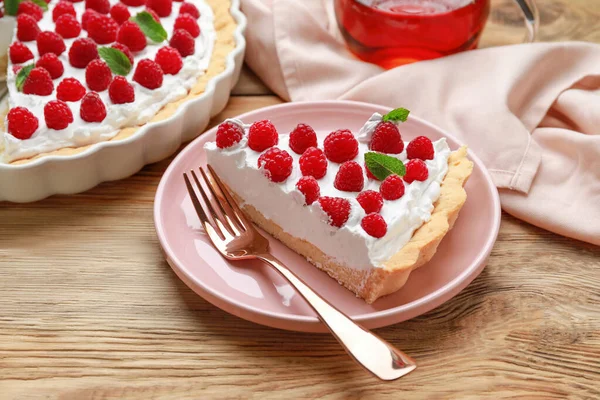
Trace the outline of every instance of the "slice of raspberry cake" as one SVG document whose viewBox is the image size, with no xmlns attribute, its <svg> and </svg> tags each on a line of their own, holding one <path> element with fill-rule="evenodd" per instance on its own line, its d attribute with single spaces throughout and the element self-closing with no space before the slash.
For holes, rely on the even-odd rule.
<svg viewBox="0 0 600 400">
<path fill-rule="evenodd" d="M 248 125 L 237 119 L 228 119 L 217 128 L 216 141 L 205 145 L 208 162 L 230 189 L 245 211 L 254 222 L 369 303 L 384 295 L 397 291 L 404 285 L 411 271 L 429 261 L 434 254 L 440 241 L 452 226 L 466 199 L 464 185 L 471 173 L 473 165 L 467 158 L 465 146 L 452 152 L 444 138 L 433 142 L 425 136 L 416 137 L 405 145 L 398 126 L 407 119 L 409 112 L 404 109 L 397 109 L 385 115 L 374 114 L 365 124 L 356 137 L 350 130 L 342 129 L 329 133 L 321 139 L 309 125 L 299 124 L 291 133 L 280 134 L 270 120 L 258 121 Z"/>
</svg>

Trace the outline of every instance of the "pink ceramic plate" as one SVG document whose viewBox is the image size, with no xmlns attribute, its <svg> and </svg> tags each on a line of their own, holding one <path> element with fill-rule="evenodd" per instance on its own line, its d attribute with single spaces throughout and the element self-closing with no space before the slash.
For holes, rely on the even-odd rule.
<svg viewBox="0 0 600 400">
<path fill-rule="evenodd" d="M 309 307 L 275 271 L 259 262 L 246 262 L 230 263 L 220 256 L 204 234 L 186 191 L 182 176 L 183 172 L 207 164 L 203 147 L 206 142 L 214 140 L 216 127 L 189 144 L 175 159 L 164 174 L 156 194 L 154 212 L 156 230 L 167 260 L 178 276 L 199 295 L 218 307 L 234 315 L 260 324 L 291 330 L 321 332 L 326 330 Z M 369 305 L 275 239 L 270 238 L 273 254 L 293 270 L 314 289 L 343 311 L 369 328 L 376 328 L 400 322 L 422 314 L 449 300 L 469 284 L 483 269 L 497 236 L 500 220 L 500 206 L 497 192 L 481 161 L 471 151 L 469 155 L 476 165 L 466 188 L 469 197 L 453 229 L 442 241 L 434 258 L 426 265 L 413 272 L 404 288 Z M 309 124 L 317 131 L 321 143 L 324 136 L 335 129 L 348 128 L 356 133 L 373 112 L 386 113 L 390 109 L 372 104 L 342 101 L 289 103 L 258 110 L 239 116 L 246 123 L 269 118 L 280 132 L 289 132 L 300 122 Z M 424 135 L 434 140 L 445 136 L 453 149 L 459 148 L 459 143 L 455 138 L 426 122 L 412 116 L 401 127 L 402 136 L 407 141 L 418 135 Z"/>
</svg>

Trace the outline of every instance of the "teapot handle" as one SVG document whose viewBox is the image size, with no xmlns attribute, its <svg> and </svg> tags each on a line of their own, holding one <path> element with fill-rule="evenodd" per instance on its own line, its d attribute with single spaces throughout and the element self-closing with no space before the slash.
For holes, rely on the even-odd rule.
<svg viewBox="0 0 600 400">
<path fill-rule="evenodd" d="M 528 43 L 534 42 L 537 37 L 539 25 L 539 14 L 537 6 L 535 0 L 514 0 L 521 9 L 523 13 L 528 33 L 525 41 Z"/>
</svg>

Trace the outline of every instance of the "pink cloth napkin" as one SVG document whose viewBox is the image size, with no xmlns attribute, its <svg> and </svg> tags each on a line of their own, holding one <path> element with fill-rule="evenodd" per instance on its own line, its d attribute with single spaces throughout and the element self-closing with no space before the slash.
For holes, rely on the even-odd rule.
<svg viewBox="0 0 600 400">
<path fill-rule="evenodd" d="M 394 107 L 402 107 L 452 133 L 470 147 L 485 163 L 499 190 L 503 209 L 516 217 L 556 233 L 600 245 L 600 46 L 586 43 L 546 43 L 501 47 L 471 51 L 446 58 L 403 66 L 387 71 L 359 60 L 347 50 L 337 26 L 330 0 L 242 0 L 242 7 L 249 20 L 247 55 L 247 63 L 271 89 L 285 100 L 294 101 L 341 99 L 364 101 Z"/>
</svg>

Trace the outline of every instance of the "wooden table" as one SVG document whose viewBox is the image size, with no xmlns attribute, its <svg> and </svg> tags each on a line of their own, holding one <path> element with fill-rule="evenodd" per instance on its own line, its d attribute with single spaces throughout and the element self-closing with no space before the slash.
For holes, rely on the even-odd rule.
<svg viewBox="0 0 600 400">
<path fill-rule="evenodd" d="M 77 196 L 58 196 L 30 205 L 0 204 L 0 399 L 109 399 L 312 398 L 343 399 L 374 398 L 407 399 L 600 398 L 600 250 L 596 247 L 564 238 L 503 215 L 500 235 L 486 269 L 464 292 L 434 311 L 410 321 L 376 331 L 417 359 L 420 369 L 397 382 L 381 383 L 357 368 L 331 336 L 288 332 L 256 325 L 227 314 L 198 297 L 177 278 L 161 256 L 152 221 L 152 205 L 157 183 L 171 159 L 149 166 L 135 176 L 119 182 L 107 183 Z M 596 0 L 539 0 L 542 11 L 542 40 L 577 39 L 600 41 L 600 3 Z M 226 110 L 214 119 L 213 125 L 232 115 L 281 102 L 246 70 Z M 494 12 L 482 43 L 492 46 L 522 36 L 518 13 L 508 0 L 502 0 Z"/>
</svg>

